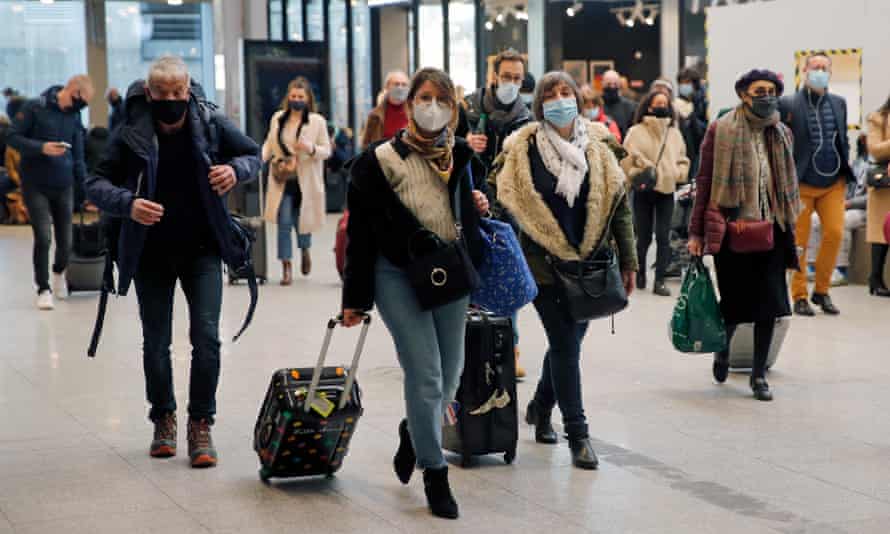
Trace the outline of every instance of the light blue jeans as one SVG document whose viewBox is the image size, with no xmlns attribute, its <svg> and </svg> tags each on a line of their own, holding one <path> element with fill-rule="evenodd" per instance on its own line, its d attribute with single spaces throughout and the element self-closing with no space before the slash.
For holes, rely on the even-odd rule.
<svg viewBox="0 0 890 534">
<path fill-rule="evenodd" d="M 283 261 L 286 260 L 291 260 L 293 256 L 291 235 L 293 230 L 297 232 L 297 246 L 301 249 L 310 249 L 312 242 L 312 234 L 299 234 L 299 224 L 300 206 L 295 204 L 295 195 L 284 192 L 282 197 L 278 212 L 278 259 Z"/>
<path fill-rule="evenodd" d="M 375 278 L 375 300 L 381 317 L 392 335 L 399 361 L 404 373 L 404 392 L 409 430 L 417 459 L 417 465 L 423 469 L 447 466 L 442 450 L 443 407 L 454 400 L 463 369 L 466 320 L 469 296 L 426 312 L 421 309 L 405 272 L 381 256 L 377 262 Z"/>
</svg>

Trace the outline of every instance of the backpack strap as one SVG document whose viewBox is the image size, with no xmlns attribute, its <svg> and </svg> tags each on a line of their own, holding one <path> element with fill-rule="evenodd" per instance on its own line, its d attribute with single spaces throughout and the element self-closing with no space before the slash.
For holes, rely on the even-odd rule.
<svg viewBox="0 0 890 534">
<path fill-rule="evenodd" d="M 95 357 L 103 328 L 107 309 L 108 297 L 110 293 L 115 293 L 115 287 L 113 261 L 112 254 L 106 250 L 106 258 L 103 276 L 103 282 L 101 290 L 96 319 L 87 354 L 91 358 Z"/>
</svg>

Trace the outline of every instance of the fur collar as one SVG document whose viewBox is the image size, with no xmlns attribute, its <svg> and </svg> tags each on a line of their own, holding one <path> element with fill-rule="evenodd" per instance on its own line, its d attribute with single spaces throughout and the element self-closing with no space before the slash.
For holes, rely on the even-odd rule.
<svg viewBox="0 0 890 534">
<path fill-rule="evenodd" d="M 538 130 L 539 123 L 529 124 L 514 133 L 505 141 L 502 165 L 496 175 L 497 194 L 498 200 L 516 220 L 522 231 L 551 254 L 562 260 L 578 260 L 589 257 L 607 230 L 606 226 L 616 204 L 625 195 L 625 177 L 610 149 L 602 140 L 609 135 L 608 130 L 600 124 L 588 122 L 590 141 L 586 150 L 589 167 L 590 191 L 587 200 L 587 218 L 580 250 L 570 245 L 553 214 L 534 185 L 528 153 L 530 140 Z"/>
</svg>

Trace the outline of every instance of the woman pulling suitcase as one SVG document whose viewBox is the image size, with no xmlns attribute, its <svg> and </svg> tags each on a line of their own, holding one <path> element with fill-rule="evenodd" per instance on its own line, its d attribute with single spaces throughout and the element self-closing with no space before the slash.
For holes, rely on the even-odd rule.
<svg viewBox="0 0 890 534">
<path fill-rule="evenodd" d="M 488 184 L 496 193 L 495 214 L 504 207 L 518 223 L 522 248 L 540 290 L 534 304 L 545 330 L 549 344 L 535 396 L 528 406 L 526 421 L 535 426 L 535 438 L 539 443 L 556 444 L 558 437 L 551 425 L 551 411 L 558 403 L 575 467 L 594 470 L 599 463 L 590 441 L 583 405 L 580 368 L 581 345 L 590 319 L 613 314 L 626 306 L 628 295 L 633 291 L 638 264 L 635 250 L 633 224 L 625 188 L 625 177 L 613 152 L 605 141 L 611 135 L 604 126 L 579 117 L 581 95 L 572 77 L 563 72 L 551 72 L 543 77 L 537 88 L 532 110 L 539 121 L 526 126 L 506 140 L 500 168 L 492 173 Z M 588 298 L 582 291 L 587 280 L 576 280 L 576 291 L 572 295 L 570 274 L 563 281 L 559 272 L 574 272 L 605 276 L 606 290 L 601 285 L 594 292 L 606 298 Z"/>
<path fill-rule="evenodd" d="M 445 406 L 454 399 L 463 367 L 466 315 L 475 269 L 482 258 L 478 216 L 489 209 L 484 194 L 473 189 L 467 169 L 474 152 L 464 141 L 453 136 L 458 117 L 454 85 L 446 73 L 430 68 L 419 71 L 412 81 L 408 98 L 409 125 L 392 140 L 371 145 L 352 166 L 348 202 L 350 212 L 343 295 L 343 325 L 354 327 L 375 304 L 394 341 L 400 365 L 403 369 L 407 417 L 399 426 L 400 445 L 394 459 L 395 474 L 407 485 L 417 464 L 424 472 L 425 493 L 433 515 L 453 519 L 458 517 L 458 506 L 449 487 L 447 466 L 442 450 L 442 425 Z M 422 277 L 429 257 L 444 259 L 443 267 L 433 267 Z"/>
</svg>

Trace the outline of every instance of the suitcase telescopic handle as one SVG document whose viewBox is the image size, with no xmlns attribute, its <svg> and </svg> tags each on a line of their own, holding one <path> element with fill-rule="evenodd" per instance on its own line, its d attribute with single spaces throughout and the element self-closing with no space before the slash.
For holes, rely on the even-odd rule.
<svg viewBox="0 0 890 534">
<path fill-rule="evenodd" d="M 308 413 L 317 390 L 334 331 L 337 325 L 343 323 L 343 316 L 339 315 L 328 321 L 326 332 L 317 363 L 315 367 L 304 407 L 304 411 Z M 341 397 L 338 408 L 342 410 L 350 399 L 360 358 L 371 322 L 371 315 L 362 313 L 362 326 L 351 364 L 347 371 L 346 381 L 344 387 L 344 393 Z"/>
</svg>

